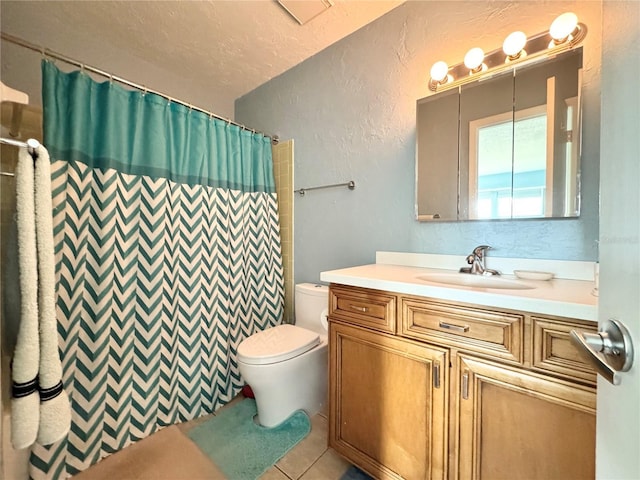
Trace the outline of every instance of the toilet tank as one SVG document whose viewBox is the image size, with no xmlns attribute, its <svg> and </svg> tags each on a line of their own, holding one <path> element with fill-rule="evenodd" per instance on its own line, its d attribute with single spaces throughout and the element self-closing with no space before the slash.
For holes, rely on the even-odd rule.
<svg viewBox="0 0 640 480">
<path fill-rule="evenodd" d="M 309 283 L 303 283 L 295 285 L 295 302 L 294 306 L 295 312 L 295 325 L 325 335 L 327 331 L 326 318 L 328 307 L 328 286 Z"/>
</svg>

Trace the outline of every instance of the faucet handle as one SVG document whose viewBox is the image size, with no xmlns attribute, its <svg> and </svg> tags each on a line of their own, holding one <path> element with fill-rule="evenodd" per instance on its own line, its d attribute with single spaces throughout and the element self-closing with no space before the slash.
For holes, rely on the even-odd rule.
<svg viewBox="0 0 640 480">
<path fill-rule="evenodd" d="M 484 253 L 488 250 L 492 249 L 492 247 L 488 245 L 482 245 L 475 247 L 472 254 L 476 255 L 481 258 L 483 257 Z"/>
</svg>

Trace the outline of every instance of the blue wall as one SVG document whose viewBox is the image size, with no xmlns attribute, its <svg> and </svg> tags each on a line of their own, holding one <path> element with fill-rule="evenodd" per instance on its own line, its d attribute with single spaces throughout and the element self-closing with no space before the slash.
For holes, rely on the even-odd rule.
<svg viewBox="0 0 640 480">
<path fill-rule="evenodd" d="M 356 190 L 330 189 L 310 192 L 304 197 L 295 197 L 295 282 L 318 281 L 320 271 L 374 262 L 377 250 L 465 255 L 481 242 L 494 246 L 493 256 L 594 261 L 597 257 L 600 105 L 601 2 L 486 2 L 410 1 L 235 101 L 235 120 L 295 142 L 295 188 L 356 181 Z M 460 62 L 468 49 L 476 45 L 488 51 L 501 47 L 503 39 L 513 30 L 522 29 L 530 35 L 544 31 L 558 14 L 573 10 L 589 28 L 584 44 L 582 216 L 578 219 L 433 223 L 418 223 L 414 218 L 415 146 L 415 101 L 429 94 L 427 84 L 430 65 L 441 59 L 453 64 Z"/>
</svg>

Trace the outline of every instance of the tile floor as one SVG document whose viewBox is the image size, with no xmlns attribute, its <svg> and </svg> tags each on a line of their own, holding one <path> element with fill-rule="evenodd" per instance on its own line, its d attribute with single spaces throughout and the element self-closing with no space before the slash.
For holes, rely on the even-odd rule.
<svg viewBox="0 0 640 480">
<path fill-rule="evenodd" d="M 211 417 L 207 416 L 188 422 L 167 428 L 105 459 L 83 472 L 73 477 L 76 480 L 93 480 L 108 479 L 131 480 L 163 479 L 172 480 L 243 480 L 241 479 L 228 479 L 195 445 L 186 434 L 190 429 Z M 326 412 L 322 412 L 311 417 L 311 432 L 262 476 L 260 480 L 338 480 L 351 465 L 327 446 L 328 424 Z M 239 396 L 224 408 L 243 397 Z"/>
</svg>

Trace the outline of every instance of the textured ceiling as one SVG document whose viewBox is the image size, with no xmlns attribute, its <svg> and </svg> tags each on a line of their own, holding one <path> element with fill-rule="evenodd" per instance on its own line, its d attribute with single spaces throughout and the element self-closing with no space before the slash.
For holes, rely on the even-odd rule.
<svg viewBox="0 0 640 480">
<path fill-rule="evenodd" d="M 299 25 L 275 0 L 243 1 L 59 1 L 38 2 L 1 0 L 2 31 L 23 38 L 35 42 L 42 42 L 51 50 L 72 40 L 77 53 L 84 41 L 87 45 L 98 40 L 105 50 L 125 52 L 171 72 L 178 72 L 186 77 L 198 75 L 199 82 L 233 100 L 280 74 L 398 6 L 403 1 L 369 1 L 333 0 L 333 6 L 304 25 Z M 97 67 L 91 58 L 77 58 Z M 58 51 L 71 57 L 74 52 Z M 56 36 L 64 38 L 64 42 L 56 42 Z M 47 31 L 57 33 L 46 35 Z"/>
</svg>

